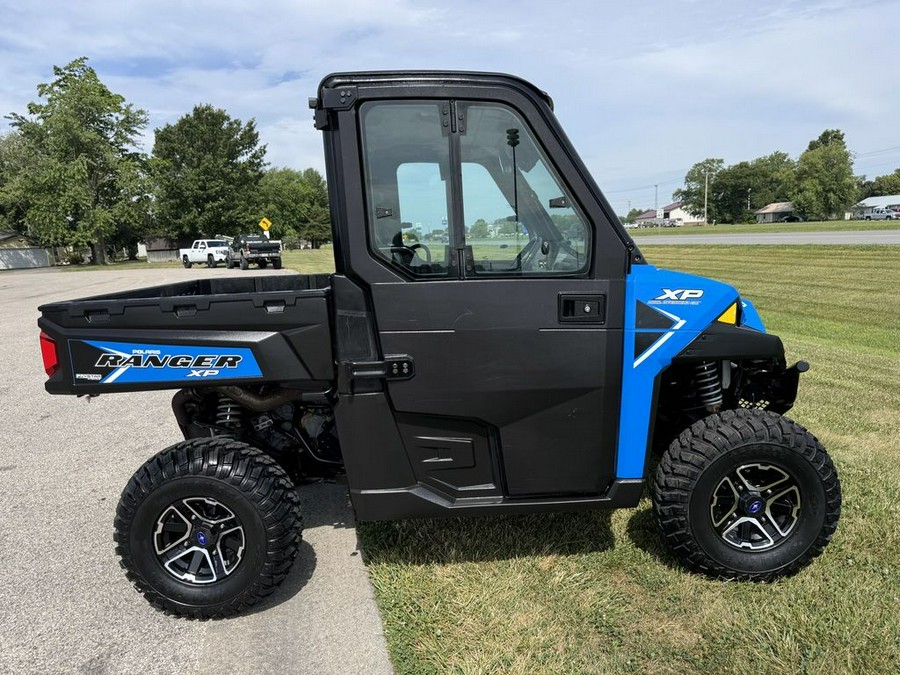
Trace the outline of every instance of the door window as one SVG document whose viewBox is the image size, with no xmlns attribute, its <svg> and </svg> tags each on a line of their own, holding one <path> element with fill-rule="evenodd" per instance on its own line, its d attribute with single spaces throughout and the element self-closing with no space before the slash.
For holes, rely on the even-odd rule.
<svg viewBox="0 0 900 675">
<path fill-rule="evenodd" d="M 373 102 L 362 105 L 361 113 L 370 248 L 376 257 L 390 266 L 415 277 L 446 277 L 451 273 L 449 239 L 448 235 L 450 156 L 448 135 L 442 124 L 442 103 L 436 102 Z"/>
<path fill-rule="evenodd" d="M 458 103 L 465 116 L 466 129 L 460 136 L 460 149 L 466 242 L 472 249 L 474 276 L 495 275 L 516 276 L 575 275 L 587 272 L 589 265 L 590 228 L 543 151 L 520 116 L 507 106 L 491 103 Z"/>
</svg>

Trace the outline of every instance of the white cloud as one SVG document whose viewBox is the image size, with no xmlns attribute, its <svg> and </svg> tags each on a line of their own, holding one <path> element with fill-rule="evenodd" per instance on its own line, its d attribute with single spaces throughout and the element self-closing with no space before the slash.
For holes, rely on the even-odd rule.
<svg viewBox="0 0 900 675">
<path fill-rule="evenodd" d="M 417 68 L 507 71 L 530 79 L 554 97 L 560 119 L 614 205 L 652 205 L 653 188 L 631 189 L 657 183 L 663 203 L 690 164 L 711 155 L 733 162 L 781 149 L 796 154 L 825 127 L 843 128 L 854 150 L 867 151 L 900 145 L 895 120 L 900 98 L 893 27 L 899 24 L 900 4 L 891 2 L 783 2 L 760 0 L 751 4 L 665 1 L 624 4 L 610 0 L 569 2 L 462 0 L 454 4 L 425 0 L 333 0 L 329 2 L 279 0 L 254 4 L 222 1 L 160 2 L 23 3 L 0 0 L 0 57 L 5 67 L 0 80 L 0 112 L 21 111 L 35 96 L 35 84 L 52 79 L 51 67 L 86 54 L 108 86 L 151 113 L 147 149 L 152 146 L 152 128 L 172 122 L 200 102 L 211 103 L 242 119 L 255 117 L 273 165 L 322 168 L 321 138 L 313 128 L 306 102 L 323 76 L 332 71 Z M 875 159 L 900 165 L 900 151 Z"/>
</svg>

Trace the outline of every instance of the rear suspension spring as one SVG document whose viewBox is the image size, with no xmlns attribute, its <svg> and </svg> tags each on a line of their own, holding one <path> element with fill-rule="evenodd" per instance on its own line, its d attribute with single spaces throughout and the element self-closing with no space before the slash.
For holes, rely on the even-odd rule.
<svg viewBox="0 0 900 675">
<path fill-rule="evenodd" d="M 221 394 L 217 405 L 216 418 L 216 422 L 217 426 L 227 429 L 233 430 L 240 427 L 242 419 L 242 411 L 240 406 L 231 399 Z"/>
<path fill-rule="evenodd" d="M 700 362 L 695 368 L 695 381 L 698 397 L 700 401 L 705 407 L 708 412 L 717 412 L 721 407 L 723 400 L 722 389 L 717 366 L 712 362 Z"/>
</svg>

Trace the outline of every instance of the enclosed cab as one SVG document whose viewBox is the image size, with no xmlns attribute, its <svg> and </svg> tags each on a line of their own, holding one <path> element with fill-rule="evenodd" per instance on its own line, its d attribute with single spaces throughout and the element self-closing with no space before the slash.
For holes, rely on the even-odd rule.
<svg viewBox="0 0 900 675">
<path fill-rule="evenodd" d="M 814 435 L 787 418 L 805 363 L 788 366 L 780 339 L 767 333 L 752 303 L 727 284 L 653 267 L 629 237 L 557 122 L 549 96 L 521 79 L 492 73 L 341 73 L 325 78 L 310 104 L 324 139 L 336 269 L 330 277 L 286 276 L 276 283 L 243 278 L 244 285 L 177 285 L 42 307 L 45 354 L 55 368 L 47 386 L 51 392 L 92 394 L 155 388 L 178 388 L 172 406 L 186 440 L 149 461 L 126 488 L 117 519 L 118 552 L 140 591 L 169 610 L 201 617 L 234 613 L 275 586 L 296 551 L 297 503 L 292 484 L 314 474 L 344 472 L 359 520 L 636 506 L 649 479 L 662 536 L 687 567 L 719 577 L 768 579 L 798 570 L 821 552 L 837 526 L 841 490 L 832 463 Z"/>
</svg>

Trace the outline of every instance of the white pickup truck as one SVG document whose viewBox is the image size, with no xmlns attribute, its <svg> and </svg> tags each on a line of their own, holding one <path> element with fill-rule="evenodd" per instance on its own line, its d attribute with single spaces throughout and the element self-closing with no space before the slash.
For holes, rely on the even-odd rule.
<svg viewBox="0 0 900 675">
<path fill-rule="evenodd" d="M 190 248 L 182 249 L 179 250 L 179 256 L 185 268 L 189 268 L 195 263 L 200 264 L 205 263 L 208 267 L 213 268 L 217 266 L 219 262 L 225 262 L 228 251 L 228 242 L 223 240 L 213 239 L 203 239 L 199 240 L 195 240 Z"/>
</svg>

